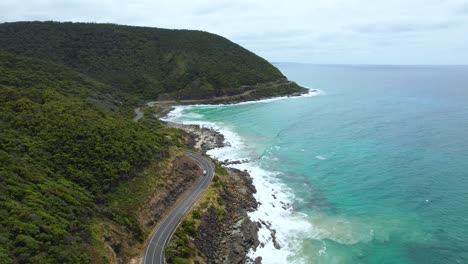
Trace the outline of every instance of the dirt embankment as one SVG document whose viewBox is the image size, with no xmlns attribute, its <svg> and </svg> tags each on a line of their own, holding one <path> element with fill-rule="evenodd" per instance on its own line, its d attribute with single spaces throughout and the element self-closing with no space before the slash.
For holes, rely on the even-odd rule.
<svg viewBox="0 0 468 264">
<path fill-rule="evenodd" d="M 168 172 L 161 178 L 162 182 L 165 182 L 165 188 L 157 188 L 149 200 L 140 211 L 139 223 L 146 228 L 153 228 L 157 222 L 162 219 L 164 215 L 167 211 L 185 191 L 189 189 L 198 178 L 202 175 L 202 171 L 199 165 L 186 155 L 178 157 L 172 161 L 172 166 Z"/>
<path fill-rule="evenodd" d="M 202 175 L 202 171 L 198 164 L 184 154 L 180 153 L 172 153 L 170 159 L 160 164 L 155 165 L 154 171 L 159 172 L 153 176 L 159 178 L 156 184 L 152 183 L 154 191 L 149 195 L 146 203 L 140 208 L 136 210 L 136 219 L 141 231 L 141 235 L 137 235 L 134 230 L 130 230 L 124 226 L 107 223 L 103 225 L 103 234 L 102 241 L 109 254 L 109 261 L 112 263 L 140 263 L 140 253 L 144 250 L 145 244 L 143 239 L 149 236 L 159 222 L 175 203 L 194 183 Z"/>
</svg>

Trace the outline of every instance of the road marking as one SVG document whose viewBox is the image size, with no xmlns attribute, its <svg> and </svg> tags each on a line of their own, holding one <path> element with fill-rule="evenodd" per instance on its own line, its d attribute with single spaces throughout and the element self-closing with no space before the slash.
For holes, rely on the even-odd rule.
<svg viewBox="0 0 468 264">
<path fill-rule="evenodd" d="M 197 162 L 205 170 L 209 173 L 200 177 L 192 188 L 190 193 L 178 204 L 175 207 L 157 228 L 146 247 L 143 263 L 147 264 L 148 251 L 150 251 L 154 247 L 151 257 L 150 263 L 155 263 L 155 258 L 154 257 L 157 251 L 162 251 L 157 260 L 161 263 L 165 263 L 165 245 L 168 243 L 182 221 L 183 217 L 209 185 L 214 175 L 214 165 L 201 155 L 188 152 L 186 152 L 188 156 Z M 175 223 L 176 225 L 166 237 L 165 235 L 169 227 Z M 161 232 L 155 244 L 154 242 L 155 236 Z M 160 243 L 161 237 L 163 240 L 161 245 Z M 183 210 L 182 214 L 179 213 Z"/>
</svg>

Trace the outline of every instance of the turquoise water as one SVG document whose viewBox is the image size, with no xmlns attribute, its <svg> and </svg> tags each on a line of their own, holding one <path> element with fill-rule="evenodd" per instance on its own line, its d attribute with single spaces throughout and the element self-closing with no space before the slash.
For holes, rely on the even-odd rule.
<svg viewBox="0 0 468 264">
<path fill-rule="evenodd" d="M 435 67 L 397 66 L 321 66 L 294 64 L 278 64 L 279 69 L 289 78 L 307 87 L 321 89 L 321 93 L 317 96 L 281 100 L 263 103 L 213 107 L 194 107 L 185 109 L 179 119 L 213 122 L 234 132 L 242 138 L 245 155 L 254 160 L 254 165 L 268 171 L 276 172 L 275 177 L 286 186 L 283 190 L 294 194 L 292 215 L 301 216 L 300 226 L 305 221 L 311 225 L 290 236 L 286 233 L 282 238 L 290 263 L 468 263 L 468 67 L 458 66 Z"/>
</svg>

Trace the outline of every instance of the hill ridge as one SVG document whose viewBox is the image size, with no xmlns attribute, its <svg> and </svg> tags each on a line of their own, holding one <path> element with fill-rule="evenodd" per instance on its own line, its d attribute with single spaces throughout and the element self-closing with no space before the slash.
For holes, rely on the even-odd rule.
<svg viewBox="0 0 468 264">
<path fill-rule="evenodd" d="M 275 67 L 264 59 L 223 37 L 208 32 L 193 30 L 178 30 L 144 27 L 137 27 L 112 24 L 44 22 L 17 22 L 0 24 L 0 49 L 21 55 L 50 61 L 64 65 L 78 72 L 89 76 L 101 82 L 109 84 L 119 90 L 146 100 L 152 100 L 160 98 L 180 100 L 185 99 L 202 99 L 244 93 L 246 87 L 274 81 L 286 80 L 285 76 Z M 297 87 L 290 86 L 291 90 L 297 91 Z"/>
</svg>

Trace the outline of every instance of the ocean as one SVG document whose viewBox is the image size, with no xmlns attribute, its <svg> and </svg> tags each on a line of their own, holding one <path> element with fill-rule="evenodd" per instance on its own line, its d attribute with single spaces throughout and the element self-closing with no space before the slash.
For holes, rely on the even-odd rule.
<svg viewBox="0 0 468 264">
<path fill-rule="evenodd" d="M 364 65 L 315 65 L 282 63 L 275 65 L 291 80 L 317 91 L 306 96 L 291 98 L 280 98 L 236 105 L 182 106 L 171 112 L 167 119 L 175 122 L 194 123 L 215 128 L 225 135 L 230 146 L 209 151 L 209 155 L 222 160 L 249 159 L 248 163 L 233 166 L 249 171 L 257 188 L 256 199 L 261 203 L 259 210 L 250 214 L 251 219 L 271 224 L 276 233 L 277 249 L 274 245 L 270 231 L 263 226 L 258 233 L 263 246 L 248 255 L 252 257 L 262 256 L 264 263 L 460 263 L 468 263 L 468 66 L 386 66 Z"/>
</svg>

